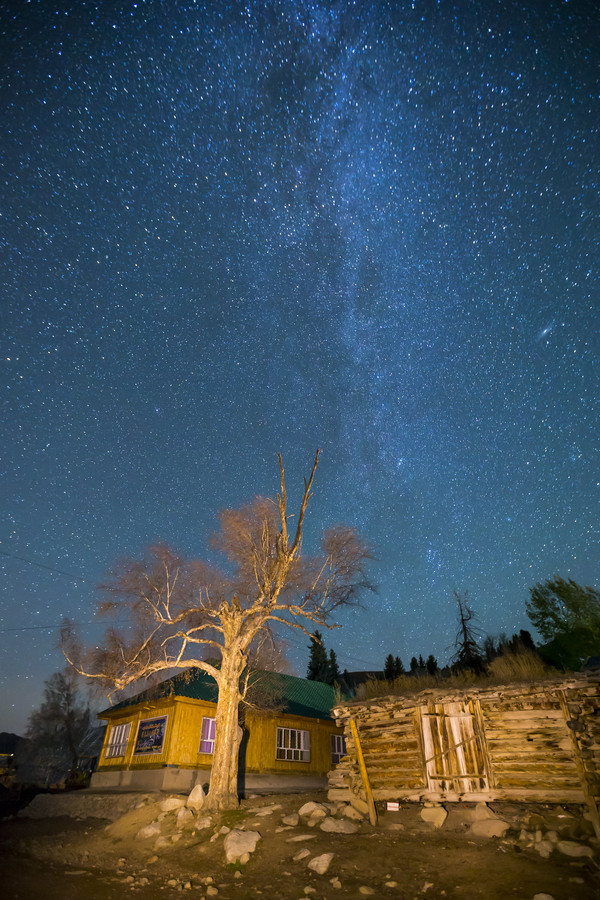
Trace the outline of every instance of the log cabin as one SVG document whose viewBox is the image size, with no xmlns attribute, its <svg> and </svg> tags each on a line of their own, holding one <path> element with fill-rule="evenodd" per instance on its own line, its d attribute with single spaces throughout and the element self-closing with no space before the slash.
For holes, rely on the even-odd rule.
<svg viewBox="0 0 600 900">
<path fill-rule="evenodd" d="M 97 769 L 91 779 L 91 788 L 98 789 L 188 791 L 198 783 L 206 785 L 209 781 L 216 736 L 215 729 L 217 686 L 209 674 L 197 669 L 190 669 L 99 713 L 99 718 L 109 721 Z M 263 792 L 326 789 L 327 774 L 345 753 L 343 730 L 332 721 L 331 710 L 336 700 L 335 688 L 326 684 L 275 672 L 253 671 L 251 677 L 255 706 L 246 705 L 243 717 L 243 736 L 240 748 L 238 789 L 241 796 L 249 790 Z"/>
<path fill-rule="evenodd" d="M 451 801 L 487 801 L 500 800 L 587 804 L 599 838 L 598 806 L 600 801 L 600 690 L 598 671 L 537 683 L 446 689 L 443 684 L 410 696 L 394 696 L 338 704 L 332 711 L 338 725 L 344 726 L 348 756 L 329 776 L 329 799 L 334 800 L 376 800 Z M 361 750 L 364 763 L 361 775 Z"/>
</svg>

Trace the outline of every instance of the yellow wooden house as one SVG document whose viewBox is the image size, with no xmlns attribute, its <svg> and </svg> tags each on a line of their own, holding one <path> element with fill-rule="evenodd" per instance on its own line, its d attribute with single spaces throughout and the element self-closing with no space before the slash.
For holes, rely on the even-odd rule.
<svg viewBox="0 0 600 900">
<path fill-rule="evenodd" d="M 209 783 L 215 741 L 216 683 L 208 674 L 196 669 L 191 669 L 100 713 L 98 717 L 109 721 L 97 771 L 92 775 L 91 787 L 105 789 L 187 791 L 197 784 Z M 254 671 L 252 675 L 253 687 L 272 709 L 245 707 L 239 765 L 239 791 L 290 791 L 326 788 L 326 775 L 345 753 L 344 731 L 331 719 L 331 709 L 337 703 L 334 688 L 326 684 L 279 673 Z"/>
</svg>

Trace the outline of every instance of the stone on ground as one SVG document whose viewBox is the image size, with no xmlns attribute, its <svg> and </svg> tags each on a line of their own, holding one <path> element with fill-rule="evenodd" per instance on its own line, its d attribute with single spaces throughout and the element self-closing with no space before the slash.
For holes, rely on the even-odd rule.
<svg viewBox="0 0 600 900">
<path fill-rule="evenodd" d="M 287 815 L 282 818 L 282 823 L 286 825 L 295 826 L 299 823 L 299 817 L 298 813 L 293 813 L 288 815 Z"/>
<path fill-rule="evenodd" d="M 573 841 L 561 840 L 556 845 L 558 851 L 565 855 L 575 858 L 582 857 L 593 857 L 593 850 L 588 846 Z"/>
<path fill-rule="evenodd" d="M 194 818 L 194 814 L 191 809 L 190 809 L 184 807 L 178 810 L 176 818 L 177 825 L 180 829 L 191 824 Z"/>
<path fill-rule="evenodd" d="M 161 825 L 157 822 L 153 822 L 145 826 L 140 829 L 137 834 L 137 838 L 141 840 L 151 838 L 160 835 L 161 831 Z"/>
<path fill-rule="evenodd" d="M 298 812 L 300 817 L 313 819 L 318 818 L 324 818 L 328 813 L 328 809 L 322 804 L 313 801 L 309 801 L 302 806 Z"/>
<path fill-rule="evenodd" d="M 350 834 L 358 832 L 358 826 L 350 821 L 343 819 L 337 819 L 330 817 L 326 817 L 321 822 L 320 829 L 325 832 L 345 834 Z"/>
<path fill-rule="evenodd" d="M 487 838 L 496 837 L 502 837 L 509 828 L 509 824 L 498 818 L 488 818 L 474 821 L 468 832 L 470 836 Z"/>
<path fill-rule="evenodd" d="M 294 861 L 300 861 L 304 859 L 308 856 L 310 856 L 310 852 L 307 848 L 303 848 L 303 849 L 299 851 L 294 855 L 293 860 Z"/>
<path fill-rule="evenodd" d="M 187 807 L 197 813 L 203 807 L 205 800 L 204 790 L 201 784 L 196 784 L 188 796 L 186 803 Z"/>
<path fill-rule="evenodd" d="M 346 805 L 342 811 L 342 815 L 346 818 L 356 821 L 362 821 L 365 816 L 354 807 L 350 805 Z"/>
<path fill-rule="evenodd" d="M 321 875 L 326 873 L 330 865 L 334 855 L 333 853 L 324 853 L 310 860 L 307 867 L 316 873 Z"/>
<path fill-rule="evenodd" d="M 224 841 L 224 846 L 227 863 L 234 863 L 241 860 L 245 855 L 254 852 L 257 844 L 261 837 L 260 833 L 253 831 L 243 831 L 235 829 L 227 834 Z"/>
<path fill-rule="evenodd" d="M 421 819 L 430 824 L 437 829 L 441 827 L 444 823 L 448 814 L 444 807 L 440 806 L 433 806 L 429 807 L 425 807 L 421 810 L 420 815 Z"/>
<path fill-rule="evenodd" d="M 177 810 L 185 806 L 186 802 L 183 798 L 177 797 L 169 797 L 159 802 L 160 809 L 164 812 L 169 812 Z"/>
</svg>

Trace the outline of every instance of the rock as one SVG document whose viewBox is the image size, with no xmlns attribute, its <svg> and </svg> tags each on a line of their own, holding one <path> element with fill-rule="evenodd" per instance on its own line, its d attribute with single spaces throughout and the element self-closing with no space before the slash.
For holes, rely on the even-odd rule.
<svg viewBox="0 0 600 900">
<path fill-rule="evenodd" d="M 330 883 L 332 887 L 337 889 L 341 889 L 342 885 L 340 880 L 338 877 L 334 877 L 330 879 Z"/>
<path fill-rule="evenodd" d="M 248 860 L 250 853 L 254 852 L 257 844 L 261 837 L 260 833 L 253 831 L 242 831 L 238 829 L 234 829 L 227 834 L 225 838 L 224 845 L 227 863 L 234 863 L 238 860 L 243 863 L 241 858 L 248 854 Z"/>
<path fill-rule="evenodd" d="M 420 816 L 422 820 L 427 822 L 437 829 L 441 827 L 444 823 L 448 814 L 444 807 L 440 806 L 432 806 L 428 807 L 421 808 Z"/>
<path fill-rule="evenodd" d="M 194 818 L 194 813 L 189 809 L 184 807 L 179 809 L 177 813 L 176 820 L 178 828 L 182 828 L 187 825 L 191 825 Z"/>
<path fill-rule="evenodd" d="M 310 855 L 310 851 L 307 848 L 303 848 L 303 849 L 299 851 L 294 855 L 293 860 L 297 862 L 298 861 L 300 861 Z"/>
<path fill-rule="evenodd" d="M 206 895 L 209 896 L 214 896 L 218 894 L 219 892 L 217 887 L 210 885 L 206 888 Z"/>
<path fill-rule="evenodd" d="M 324 853 L 310 860 L 307 867 L 316 873 L 321 875 L 326 873 L 330 865 L 334 855 L 333 853 Z"/>
<path fill-rule="evenodd" d="M 313 834 L 299 834 L 301 835 L 296 835 L 285 840 L 289 843 L 294 842 L 301 842 L 313 839 L 317 836 Z"/>
<path fill-rule="evenodd" d="M 368 896 L 375 894 L 375 890 L 372 888 L 368 886 L 360 886 L 359 888 L 359 892 L 361 895 Z"/>
<path fill-rule="evenodd" d="M 204 790 L 201 784 L 196 784 L 188 796 L 186 803 L 187 808 L 197 812 L 203 807 L 205 800 Z"/>
<path fill-rule="evenodd" d="M 168 847 L 172 846 L 172 841 L 170 837 L 166 836 L 160 836 L 156 841 L 154 845 L 154 850 L 157 851 L 163 850 Z"/>
<path fill-rule="evenodd" d="M 293 813 L 282 818 L 282 823 L 286 825 L 292 826 L 296 826 L 299 822 L 299 817 L 298 813 Z"/>
<path fill-rule="evenodd" d="M 137 839 L 142 840 L 155 837 L 161 834 L 161 825 L 157 822 L 153 822 L 141 828 L 136 835 Z"/>
<path fill-rule="evenodd" d="M 210 816 L 205 816 L 197 819 L 194 824 L 194 828 L 199 831 L 209 828 L 212 824 L 212 820 Z"/>
<path fill-rule="evenodd" d="M 542 840 L 535 843 L 535 849 L 539 854 L 543 858 L 548 859 L 553 851 L 554 847 L 553 843 L 547 840 Z"/>
<path fill-rule="evenodd" d="M 258 817 L 262 817 L 271 815 L 276 810 L 281 808 L 281 804 L 278 804 L 267 807 L 264 807 L 254 811 L 254 815 Z"/>
<path fill-rule="evenodd" d="M 342 811 L 342 815 L 346 818 L 356 821 L 361 821 L 364 819 L 364 815 L 354 807 L 350 805 L 346 805 Z"/>
<path fill-rule="evenodd" d="M 369 808 L 368 804 L 359 797 L 353 794 L 351 795 L 350 802 L 351 806 L 364 815 L 367 816 L 369 812 Z"/>
<path fill-rule="evenodd" d="M 486 819 L 473 822 L 468 832 L 470 836 L 487 838 L 496 837 L 502 837 L 509 828 L 509 824 L 498 818 Z"/>
<path fill-rule="evenodd" d="M 488 806 L 485 802 L 481 801 L 476 804 L 474 812 L 474 817 L 475 821 L 485 820 L 490 819 L 497 819 L 498 817 Z"/>
<path fill-rule="evenodd" d="M 159 803 L 160 809 L 164 812 L 171 812 L 179 809 L 185 806 L 186 802 L 183 798 L 177 797 L 169 797 Z"/>
<path fill-rule="evenodd" d="M 302 806 L 298 812 L 299 816 L 303 818 L 324 818 L 328 813 L 328 809 L 322 804 L 313 801 L 309 801 Z"/>
<path fill-rule="evenodd" d="M 158 861 L 159 857 L 156 855 L 151 855 L 146 861 L 146 865 L 150 865 Z"/>
<path fill-rule="evenodd" d="M 590 847 L 573 841 L 561 840 L 556 844 L 556 848 L 563 854 L 573 858 L 588 857 L 593 857 L 593 852 Z"/>
<path fill-rule="evenodd" d="M 308 896 L 309 895 L 316 893 L 316 888 L 315 888 L 311 886 L 307 886 L 303 888 L 303 893 Z"/>
<path fill-rule="evenodd" d="M 395 888 L 398 886 L 398 882 L 397 882 L 393 880 L 390 880 L 385 882 L 385 886 L 389 888 Z"/>
<path fill-rule="evenodd" d="M 553 895 L 546 893 L 536 893 L 538 894 L 534 895 L 533 900 L 554 900 L 554 899 Z"/>
<path fill-rule="evenodd" d="M 320 829 L 325 832 L 345 834 L 350 834 L 355 833 L 359 830 L 357 825 L 345 819 L 335 819 L 331 817 L 327 817 L 321 821 Z"/>
</svg>

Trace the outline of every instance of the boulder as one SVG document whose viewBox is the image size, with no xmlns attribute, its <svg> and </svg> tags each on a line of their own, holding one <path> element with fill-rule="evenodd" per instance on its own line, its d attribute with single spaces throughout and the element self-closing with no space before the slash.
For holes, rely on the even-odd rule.
<svg viewBox="0 0 600 900">
<path fill-rule="evenodd" d="M 324 853 L 310 860 L 307 867 L 316 873 L 321 875 L 326 873 L 330 865 L 334 855 L 333 853 Z"/>
<path fill-rule="evenodd" d="M 573 841 L 561 840 L 556 845 L 558 851 L 567 856 L 575 858 L 586 857 L 593 858 L 593 850 L 588 846 Z"/>
<path fill-rule="evenodd" d="M 360 812 L 354 807 L 350 805 L 346 805 L 342 811 L 342 815 L 346 818 L 356 821 L 362 821 L 364 818 L 364 814 Z"/>
<path fill-rule="evenodd" d="M 194 824 L 194 828 L 199 831 L 209 828 L 212 824 L 212 820 L 210 816 L 204 816 L 196 819 Z"/>
<path fill-rule="evenodd" d="M 427 806 L 421 809 L 420 816 L 423 821 L 427 822 L 437 829 L 441 827 L 444 823 L 448 814 L 444 807 L 440 806 Z"/>
<path fill-rule="evenodd" d="M 509 824 L 498 818 L 488 818 L 473 822 L 468 832 L 470 836 L 487 838 L 494 837 L 502 837 L 509 828 Z"/>
<path fill-rule="evenodd" d="M 325 817 L 320 824 L 320 829 L 325 832 L 345 834 L 350 834 L 355 833 L 359 830 L 357 825 L 346 819 L 337 819 L 330 817 Z"/>
<path fill-rule="evenodd" d="M 282 823 L 285 825 L 294 826 L 298 825 L 299 821 L 299 817 L 298 813 L 294 813 L 287 815 L 282 818 Z"/>
<path fill-rule="evenodd" d="M 257 843 L 261 838 L 260 833 L 255 831 L 243 831 L 238 829 L 234 829 L 227 834 L 224 841 L 224 846 L 227 863 L 243 862 L 249 860 L 249 854 L 255 851 Z"/>
<path fill-rule="evenodd" d="M 328 813 L 327 807 L 322 804 L 313 801 L 309 801 L 302 806 L 298 812 L 299 816 L 303 818 L 312 818 L 310 819 L 324 818 Z"/>
<path fill-rule="evenodd" d="M 164 812 L 171 812 L 179 809 L 185 806 L 186 802 L 183 798 L 179 797 L 168 797 L 160 802 L 159 805 L 160 809 Z"/>
<path fill-rule="evenodd" d="M 153 822 L 139 829 L 136 837 L 141 840 L 155 837 L 161 834 L 161 825 L 157 822 Z"/>
<path fill-rule="evenodd" d="M 197 813 L 203 807 L 205 800 L 204 790 L 201 784 L 196 784 L 188 796 L 186 803 L 186 806 Z"/>
<path fill-rule="evenodd" d="M 178 828 L 183 828 L 186 826 L 191 825 L 194 819 L 194 814 L 191 809 L 185 808 L 187 807 L 183 807 L 177 811 L 176 820 Z"/>
</svg>

